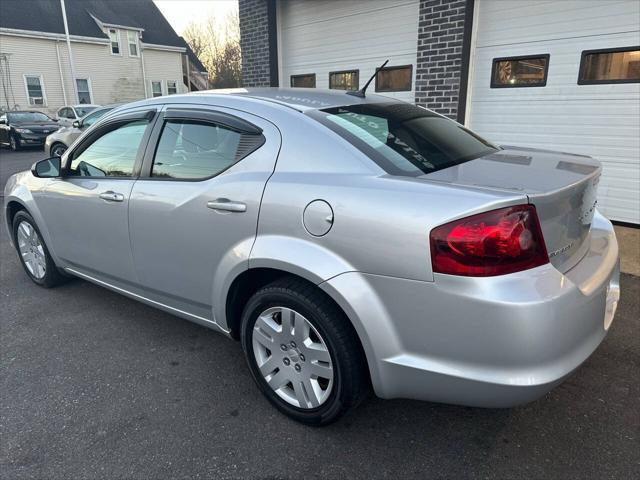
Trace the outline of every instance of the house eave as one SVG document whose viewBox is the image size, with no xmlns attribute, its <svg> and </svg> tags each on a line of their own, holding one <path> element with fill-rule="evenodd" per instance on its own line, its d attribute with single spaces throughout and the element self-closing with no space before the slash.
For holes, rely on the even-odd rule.
<svg viewBox="0 0 640 480">
<path fill-rule="evenodd" d="M 66 40 L 65 34 L 57 33 L 32 31 L 28 30 L 15 29 L 0 27 L 0 34 L 12 36 L 32 38 L 52 40 Z M 84 36 L 70 35 L 70 39 L 72 42 L 104 45 L 109 43 L 109 39 L 105 38 L 89 37 Z"/>
<path fill-rule="evenodd" d="M 180 47 L 164 45 L 153 44 L 141 42 L 141 46 L 145 49 L 156 50 L 169 51 L 173 52 L 186 53 L 186 48 L 184 47 Z"/>
</svg>

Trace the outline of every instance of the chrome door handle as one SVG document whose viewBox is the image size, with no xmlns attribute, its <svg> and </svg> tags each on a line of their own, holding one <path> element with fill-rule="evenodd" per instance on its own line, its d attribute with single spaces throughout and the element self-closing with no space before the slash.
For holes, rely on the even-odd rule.
<svg viewBox="0 0 640 480">
<path fill-rule="evenodd" d="M 124 195 L 122 194 L 111 191 L 107 191 L 100 194 L 99 195 L 100 198 L 107 201 L 114 202 L 123 202 L 124 200 Z"/>
<path fill-rule="evenodd" d="M 211 209 L 216 210 L 234 212 L 246 212 L 247 206 L 245 203 L 232 201 L 226 198 L 219 198 L 212 201 L 207 202 L 207 207 Z"/>
</svg>

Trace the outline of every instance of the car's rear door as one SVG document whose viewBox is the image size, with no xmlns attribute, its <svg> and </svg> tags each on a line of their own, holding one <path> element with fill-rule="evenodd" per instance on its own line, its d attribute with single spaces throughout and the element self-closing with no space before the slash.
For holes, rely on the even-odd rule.
<svg viewBox="0 0 640 480">
<path fill-rule="evenodd" d="M 157 111 L 148 109 L 125 113 L 111 118 L 74 146 L 64 158 L 63 177 L 51 180 L 42 190 L 34 192 L 34 197 L 47 225 L 56 255 L 61 258 L 66 266 L 79 273 L 91 276 L 113 284 L 131 284 L 136 282 L 130 247 L 128 221 L 129 195 L 142 165 L 143 154 L 157 116 Z"/>
<path fill-rule="evenodd" d="M 255 237 L 261 199 L 265 184 L 273 171 L 280 146 L 280 133 L 270 122 L 250 114 L 231 109 L 172 105 L 166 108 L 156 124 L 144 162 L 140 178 L 133 187 L 130 203 L 130 228 L 133 256 L 137 275 L 144 290 L 143 295 L 153 300 L 211 321 L 214 285 L 240 264 L 244 269 Z"/>
</svg>

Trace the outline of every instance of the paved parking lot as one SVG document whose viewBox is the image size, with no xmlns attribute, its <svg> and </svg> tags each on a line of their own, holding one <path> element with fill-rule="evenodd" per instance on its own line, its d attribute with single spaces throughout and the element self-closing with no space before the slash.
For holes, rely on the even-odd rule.
<svg viewBox="0 0 640 480">
<path fill-rule="evenodd" d="M 519 408 L 504 410 L 477 409 L 401 400 L 385 401 L 373 398 L 343 421 L 321 430 L 298 425 L 277 413 L 253 386 L 238 344 L 206 329 L 79 280 L 49 291 L 34 286 L 23 273 L 3 227 L 0 239 L 0 479 L 125 478 L 254 478 L 258 479 L 361 478 L 637 478 L 640 468 L 640 278 L 622 275 L 623 297 L 611 333 L 598 350 L 567 382 L 537 402 Z M 0 187 L 10 174 L 45 156 L 42 151 L 10 153 L 0 150 Z"/>
</svg>

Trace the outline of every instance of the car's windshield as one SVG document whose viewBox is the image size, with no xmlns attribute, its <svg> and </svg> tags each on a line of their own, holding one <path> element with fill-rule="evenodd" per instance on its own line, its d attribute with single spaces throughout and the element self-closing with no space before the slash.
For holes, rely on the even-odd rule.
<svg viewBox="0 0 640 480">
<path fill-rule="evenodd" d="M 74 107 L 77 115 L 79 117 L 83 117 L 89 113 L 97 108 L 96 106 L 84 106 L 80 107 Z"/>
<path fill-rule="evenodd" d="M 52 121 L 47 115 L 37 112 L 16 112 L 8 114 L 9 123 L 15 123 L 38 122 L 45 122 Z"/>
<path fill-rule="evenodd" d="M 497 147 L 456 123 L 427 110 L 406 103 L 390 102 L 375 104 L 365 104 L 346 106 L 310 111 L 309 115 L 343 137 L 373 160 L 389 174 L 407 176 L 418 176 L 430 173 L 474 159 L 497 150 Z"/>
<path fill-rule="evenodd" d="M 83 119 L 82 124 L 83 127 L 88 127 L 94 124 L 95 122 L 112 109 L 113 108 L 105 108 L 93 112 L 85 118 Z"/>
</svg>

